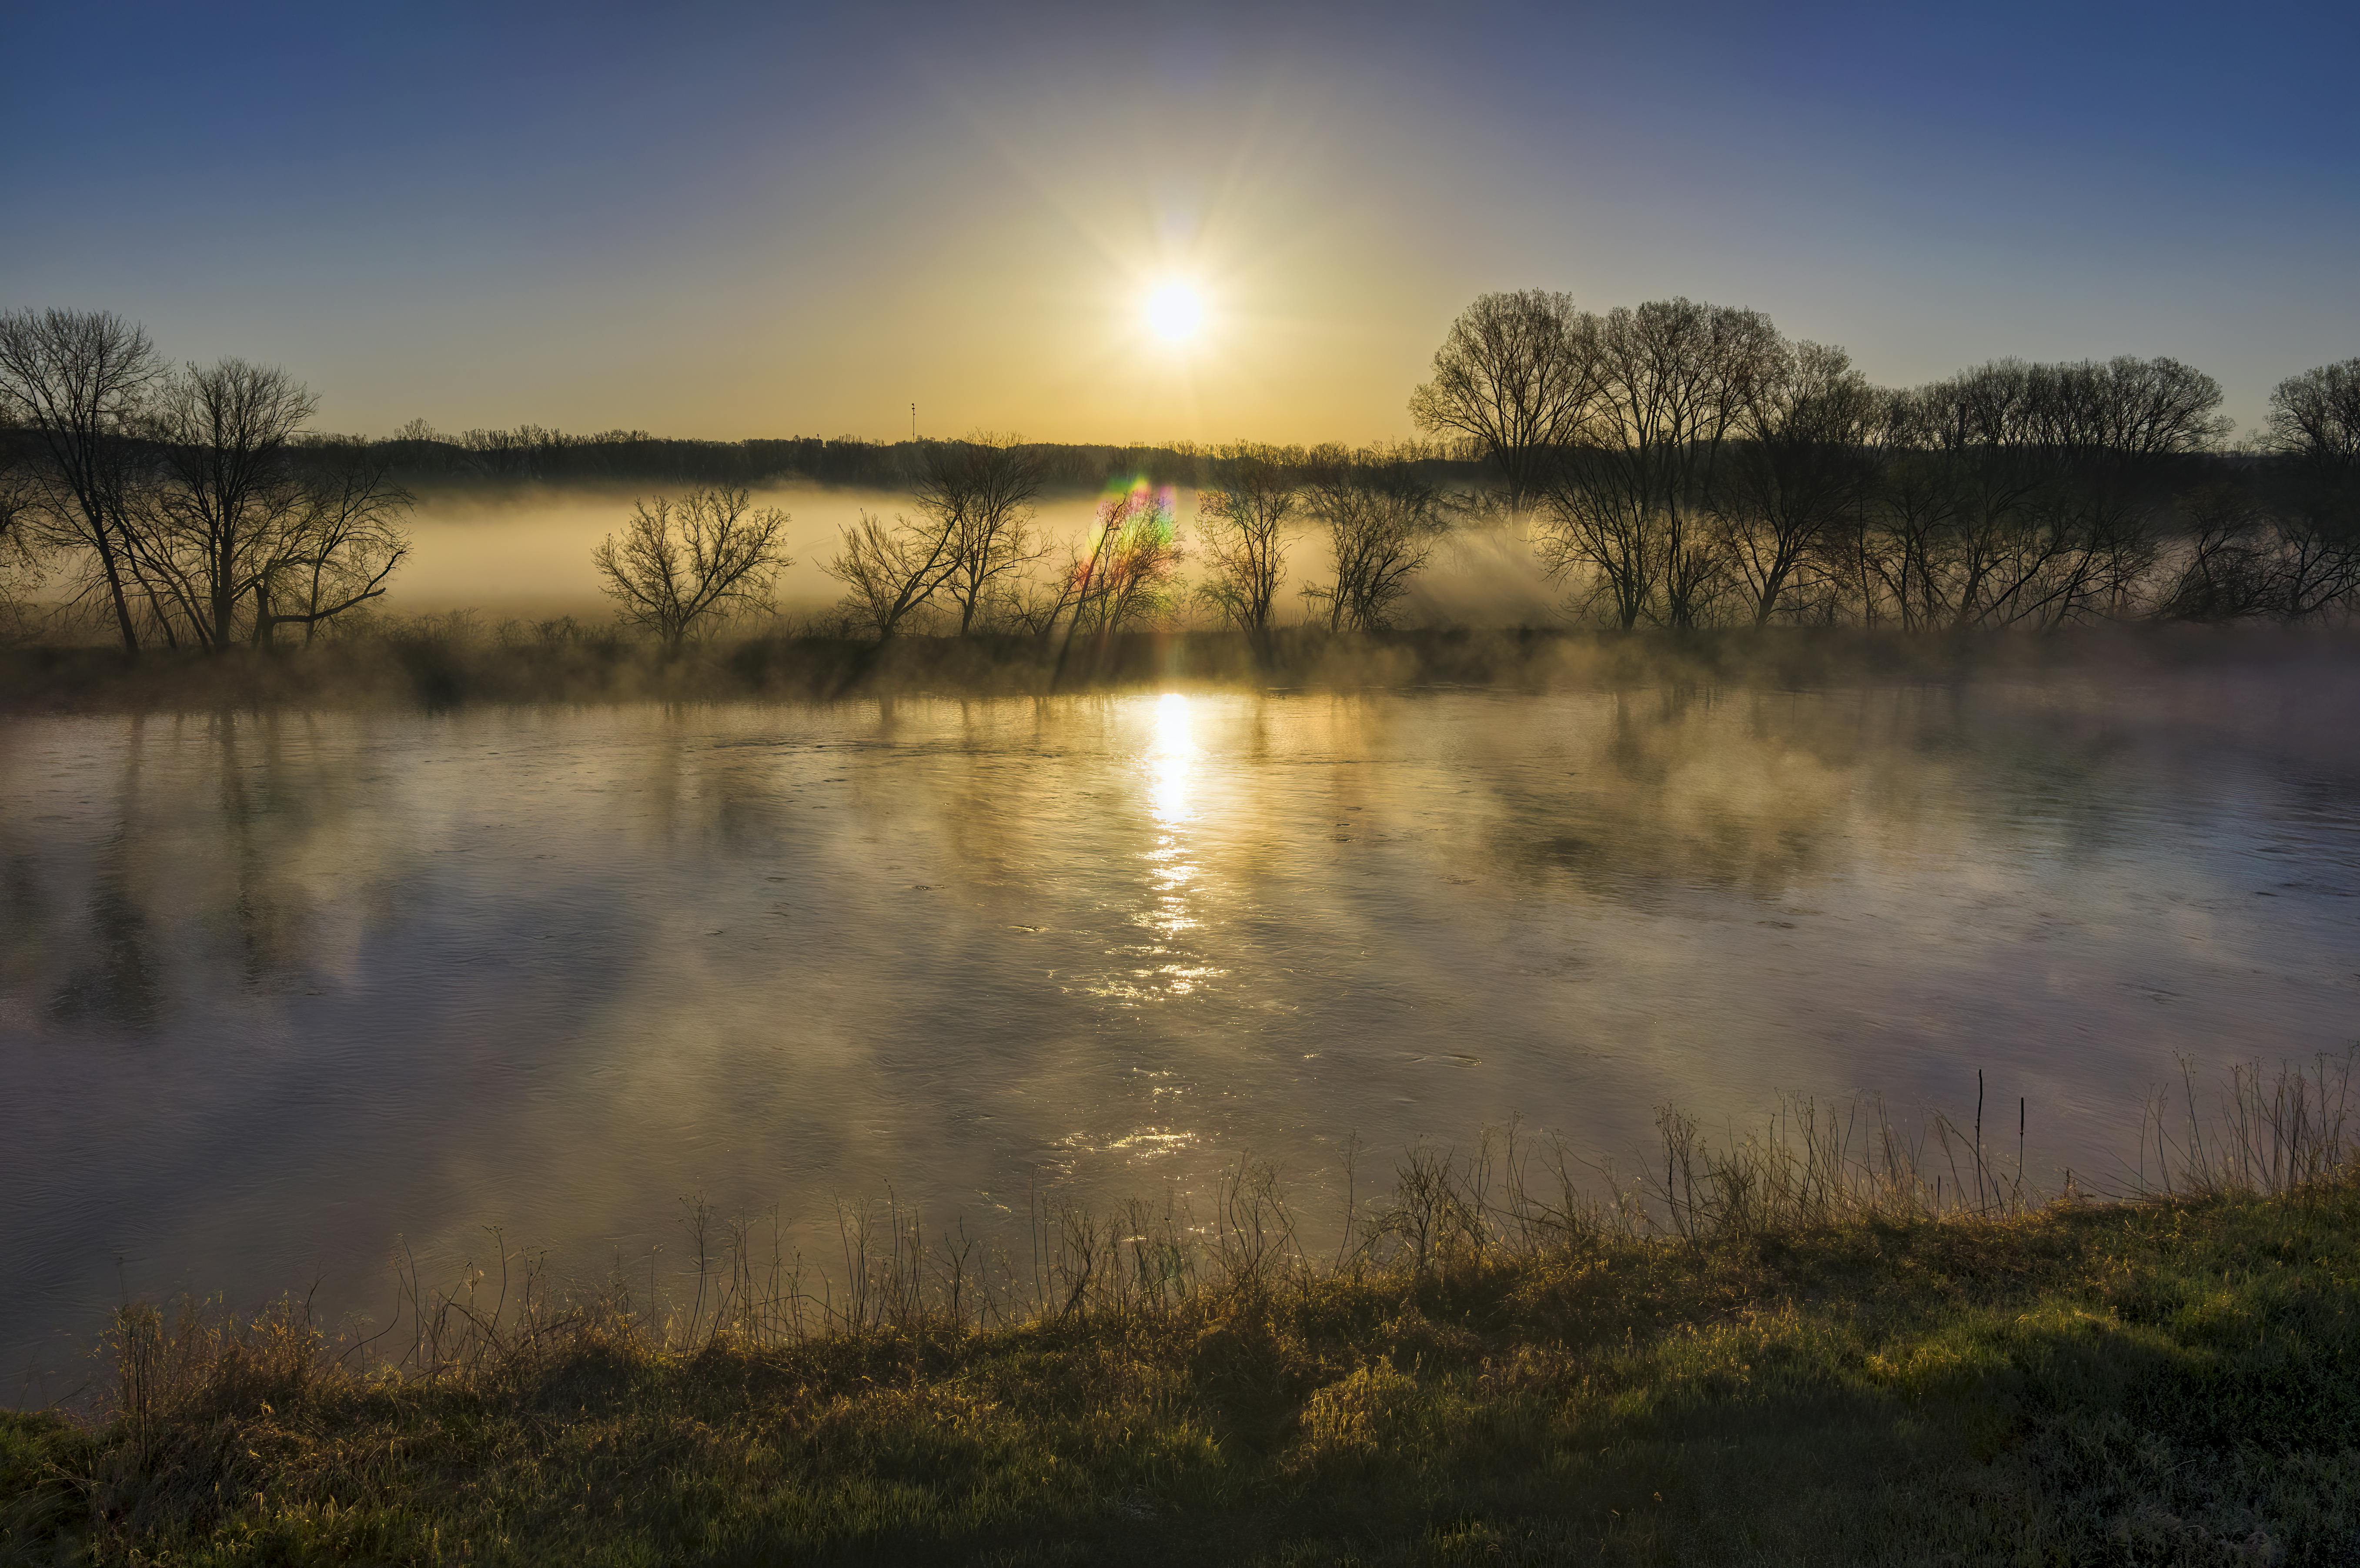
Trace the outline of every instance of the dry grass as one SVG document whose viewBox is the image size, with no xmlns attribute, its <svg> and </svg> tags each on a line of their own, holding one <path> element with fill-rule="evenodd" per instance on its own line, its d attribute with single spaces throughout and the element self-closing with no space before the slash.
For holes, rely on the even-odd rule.
<svg viewBox="0 0 2360 1568">
<path fill-rule="evenodd" d="M 1657 1168 L 1622 1180 L 1511 1135 L 1468 1151 L 1413 1150 L 1330 1252 L 1308 1256 L 1273 1175 L 1241 1167 L 1204 1214 L 1134 1205 L 1110 1217 L 1044 1203 L 1022 1261 L 924 1228 L 894 1203 L 846 1210 L 833 1267 L 808 1269 L 765 1227 L 689 1210 L 691 1271 L 660 1301 L 625 1278 L 571 1295 L 521 1255 L 441 1291 L 405 1272 L 403 1312 L 369 1339 L 332 1343 L 291 1301 L 251 1321 L 135 1307 L 116 1323 L 111 1406 L 83 1421 L 16 1417 L 0 1429 L 0 1562 L 1457 1562 L 2350 1563 L 2360 1550 L 2360 1184 L 2349 1180 L 2348 1062 L 2238 1074 L 2211 1115 L 2158 1104 L 2147 1190 L 2115 1202 L 2031 1192 L 2009 1135 L 1941 1120 L 1906 1138 L 1874 1105 L 1787 1105 L 1750 1135 L 1715 1142 L 1667 1112 Z"/>
</svg>

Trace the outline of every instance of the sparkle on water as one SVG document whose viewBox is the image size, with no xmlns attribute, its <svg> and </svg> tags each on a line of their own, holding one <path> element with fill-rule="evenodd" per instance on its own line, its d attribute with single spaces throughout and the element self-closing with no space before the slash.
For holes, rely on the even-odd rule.
<svg viewBox="0 0 2360 1568">
<path fill-rule="evenodd" d="M 1425 1136 L 1461 1148 L 1513 1117 L 1603 1156 L 1644 1149 L 1659 1104 L 1743 1125 L 1787 1092 L 1882 1092 L 1905 1121 L 1925 1105 L 1972 1113 L 1979 1067 L 2000 1102 L 2026 1095 L 2035 1175 L 2131 1156 L 2143 1094 L 2187 1052 L 2208 1081 L 2230 1060 L 2343 1050 L 2360 1008 L 2360 737 L 2347 734 L 2360 670 L 1786 692 L 1189 693 L 778 706 L 12 718 L 0 725 L 0 1375 L 78 1365 L 112 1301 L 190 1290 L 248 1310 L 318 1276 L 320 1312 L 371 1311 L 398 1236 L 431 1280 L 454 1279 L 496 1224 L 572 1274 L 675 1266 L 682 1193 L 749 1214 L 779 1206 L 795 1246 L 832 1247 L 836 1197 L 886 1194 L 998 1237 L 1037 1193 L 1199 1194 L 1240 1156 L 1281 1160 L 1306 1226 L 1341 1212 L 1344 1139 L 1389 1154 Z"/>
</svg>

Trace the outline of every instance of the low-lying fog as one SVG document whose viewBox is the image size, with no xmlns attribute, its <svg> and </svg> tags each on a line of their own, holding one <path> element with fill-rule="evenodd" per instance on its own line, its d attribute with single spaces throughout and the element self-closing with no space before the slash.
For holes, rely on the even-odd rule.
<svg viewBox="0 0 2360 1568">
<path fill-rule="evenodd" d="M 414 549 L 383 603 L 389 615 L 412 615 L 474 610 L 488 622 L 571 615 L 589 623 L 612 615 L 590 559 L 592 549 L 628 517 L 633 501 L 663 492 L 646 486 L 425 490 L 410 522 Z M 1503 528 L 1455 531 L 1416 583 L 1404 618 L 1421 623 L 1543 624 L 1555 618 L 1558 596 L 1541 580 L 1529 545 Z M 865 510 L 886 518 L 911 506 L 906 494 L 811 485 L 755 491 L 755 501 L 790 513 L 789 547 L 795 562 L 777 580 L 781 610 L 794 616 L 827 610 L 844 592 L 823 570 L 839 548 L 839 533 Z M 1040 539 L 1061 547 L 1085 539 L 1098 496 L 1093 491 L 1054 495 L 1040 506 L 1034 527 Z M 1300 584 L 1329 569 L 1328 551 L 1308 535 L 1291 550 L 1284 614 L 1298 615 Z M 1179 537 L 1185 550 L 1196 518 L 1196 495 L 1178 492 Z"/>
</svg>

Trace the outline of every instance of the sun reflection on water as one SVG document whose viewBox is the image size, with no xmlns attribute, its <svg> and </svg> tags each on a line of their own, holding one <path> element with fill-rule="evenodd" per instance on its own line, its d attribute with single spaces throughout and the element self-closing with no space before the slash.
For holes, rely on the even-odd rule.
<svg viewBox="0 0 2360 1568">
<path fill-rule="evenodd" d="M 1150 810 L 1156 826 L 1156 838 L 1147 855 L 1154 901 L 1142 922 L 1167 940 L 1199 925 L 1189 909 L 1188 891 L 1198 874 L 1185 831 L 1195 816 L 1191 789 L 1199 752 L 1193 736 L 1188 698 L 1179 693 L 1165 693 L 1157 700 L 1147 758 Z M 1166 966 L 1164 972 L 1175 995 L 1192 988 L 1192 979 Z"/>
<path fill-rule="evenodd" d="M 1152 783 L 1151 806 L 1158 823 L 1170 830 L 1190 818 L 1190 784 L 1199 751 L 1194 740 L 1188 698 L 1175 691 L 1158 697 L 1148 757 Z"/>
<path fill-rule="evenodd" d="M 1135 1005 L 1188 996 L 1222 971 L 1180 943 L 1206 928 L 1196 905 L 1203 874 L 1194 832 L 1201 814 L 1199 770 L 1204 753 L 1195 738 L 1190 698 L 1175 692 L 1156 697 L 1148 713 L 1144 748 L 1139 756 L 1149 834 L 1140 856 L 1143 865 L 1144 899 L 1129 920 L 1150 939 L 1132 946 L 1109 950 L 1109 956 L 1131 960 L 1127 972 L 1112 975 L 1093 993 Z"/>
</svg>

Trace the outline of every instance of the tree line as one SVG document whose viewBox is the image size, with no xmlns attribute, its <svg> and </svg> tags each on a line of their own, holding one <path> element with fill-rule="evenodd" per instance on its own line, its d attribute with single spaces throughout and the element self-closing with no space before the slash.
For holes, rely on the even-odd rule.
<svg viewBox="0 0 2360 1568">
<path fill-rule="evenodd" d="M 528 479 L 657 478 L 673 491 L 642 502 L 593 560 L 623 619 L 673 647 L 719 622 L 771 609 L 789 518 L 749 499 L 752 484 L 795 474 L 902 490 L 907 507 L 846 527 L 824 569 L 843 586 L 836 624 L 880 641 L 914 630 L 1073 640 L 1174 620 L 1218 622 L 1258 637 L 1296 620 L 1333 632 L 1378 632 L 1398 624 L 1422 571 L 1456 528 L 1517 528 L 1574 617 L 1617 627 L 1837 623 L 1932 632 L 2121 619 L 2216 621 L 2345 615 L 2360 602 L 2360 358 L 2317 367 L 2279 383 L 2258 436 L 2236 447 L 2213 378 L 2169 357 L 2048 365 L 2000 360 L 1921 387 L 1877 387 L 1837 347 L 1785 338 L 1761 312 L 1677 299 L 1595 312 L 1539 289 L 1481 296 L 1452 323 L 1408 409 L 1430 440 L 1377 446 L 1076 448 L 982 432 L 956 441 L 669 442 L 635 430 L 576 437 L 534 426 L 445 437 L 416 420 L 385 441 L 313 433 L 314 396 L 283 371 L 242 361 L 168 365 L 137 326 L 108 313 L 23 310 L 0 316 L 0 552 L 53 572 L 68 600 L 104 615 L 126 648 L 268 646 L 294 626 L 307 637 L 380 598 L 408 551 L 406 477 L 437 472 Z M 1114 474 L 1082 539 L 1048 539 L 1037 522 L 1043 495 Z M 1299 582 L 1291 564 L 1309 540 L 1322 564 Z M 1184 539 L 1181 492 L 1196 495 Z"/>
<path fill-rule="evenodd" d="M 1307 449 L 1250 443 L 1169 451 L 1197 493 L 1194 536 L 1184 553 L 1171 486 L 1143 481 L 1109 489 L 1085 539 L 1061 549 L 1033 536 L 1033 504 L 1056 474 L 1052 450 L 988 434 L 914 448 L 912 508 L 888 522 L 864 513 L 825 570 L 846 585 L 845 623 L 880 641 L 912 628 L 1072 637 L 1183 615 L 1212 619 L 1258 637 L 1295 618 L 1332 632 L 1377 632 L 1395 625 L 1416 578 L 1454 528 L 1507 525 L 1522 529 L 1575 617 L 1619 628 L 1838 623 L 1918 631 L 2058 626 L 2100 620 L 2307 620 L 2360 605 L 2360 358 L 2315 368 L 2278 385 L 2259 439 L 2234 449 L 2219 384 L 2202 371 L 2164 356 L 2047 365 L 2002 359 L 1920 387 L 1876 387 L 1839 347 L 1786 339 L 1762 312 L 1676 299 L 1592 313 L 1558 292 L 1483 295 L 1454 321 L 1408 408 L 1437 445 Z M 1325 549 L 1321 574 L 1293 584 L 1289 558 L 1307 538 Z M 1177 581 L 1184 555 L 1198 568 L 1192 587 Z"/>
<path fill-rule="evenodd" d="M 653 483 L 683 486 L 754 488 L 797 482 L 890 490 L 901 488 L 928 441 L 880 441 L 854 436 L 767 438 L 725 441 L 661 437 L 640 430 L 616 430 L 583 434 L 531 424 L 445 433 L 414 419 L 388 439 L 322 434 L 315 444 L 377 450 L 403 476 L 423 486 Z M 1110 473 L 1146 474 L 1163 483 L 1192 483 L 1198 452 L 1187 442 L 1170 445 L 1041 443 L 1035 448 L 1051 484 L 1061 485 L 1092 485 Z"/>
<path fill-rule="evenodd" d="M 1409 408 L 1421 428 L 1470 442 L 1497 475 L 1500 503 L 1530 528 L 1545 571 L 1566 586 L 1573 605 L 1614 626 L 1837 622 L 1919 629 L 2062 625 L 2102 618 L 2299 619 L 2350 610 L 2360 598 L 2360 358 L 2311 369 L 2278 385 L 2259 439 L 2234 452 L 2216 381 L 2166 357 L 2056 364 L 2000 360 L 1919 388 L 1874 387 L 1839 347 L 1785 339 L 1760 312 L 1677 299 L 1591 313 L 1561 293 L 1527 290 L 1482 296 L 1454 322 Z"/>
<path fill-rule="evenodd" d="M 960 636 L 989 633 L 1057 643 L 1061 662 L 1076 640 L 1185 617 L 1212 619 L 1262 637 L 1286 617 L 1289 554 L 1304 528 L 1319 529 L 1328 550 L 1327 570 L 1295 590 L 1313 622 L 1335 632 L 1383 630 L 1468 500 L 1446 494 L 1428 472 L 1437 460 L 1422 447 L 1299 449 L 1242 443 L 1186 452 L 1198 474 L 1195 545 L 1183 548 L 1177 486 L 1141 476 L 1107 487 L 1079 540 L 1054 540 L 1038 532 L 1036 506 L 1056 472 L 1044 449 L 989 432 L 919 446 L 904 480 L 912 504 L 888 520 L 863 510 L 823 569 L 845 588 L 836 622 L 842 629 L 882 642 L 915 628 Z M 784 512 L 753 506 L 746 489 L 704 485 L 675 501 L 639 502 L 622 533 L 601 542 L 592 558 L 623 617 L 672 646 L 731 612 L 770 608 L 770 583 L 786 564 Z M 1192 553 L 1202 561 L 1197 581 L 1184 584 L 1180 568 Z"/>
</svg>

